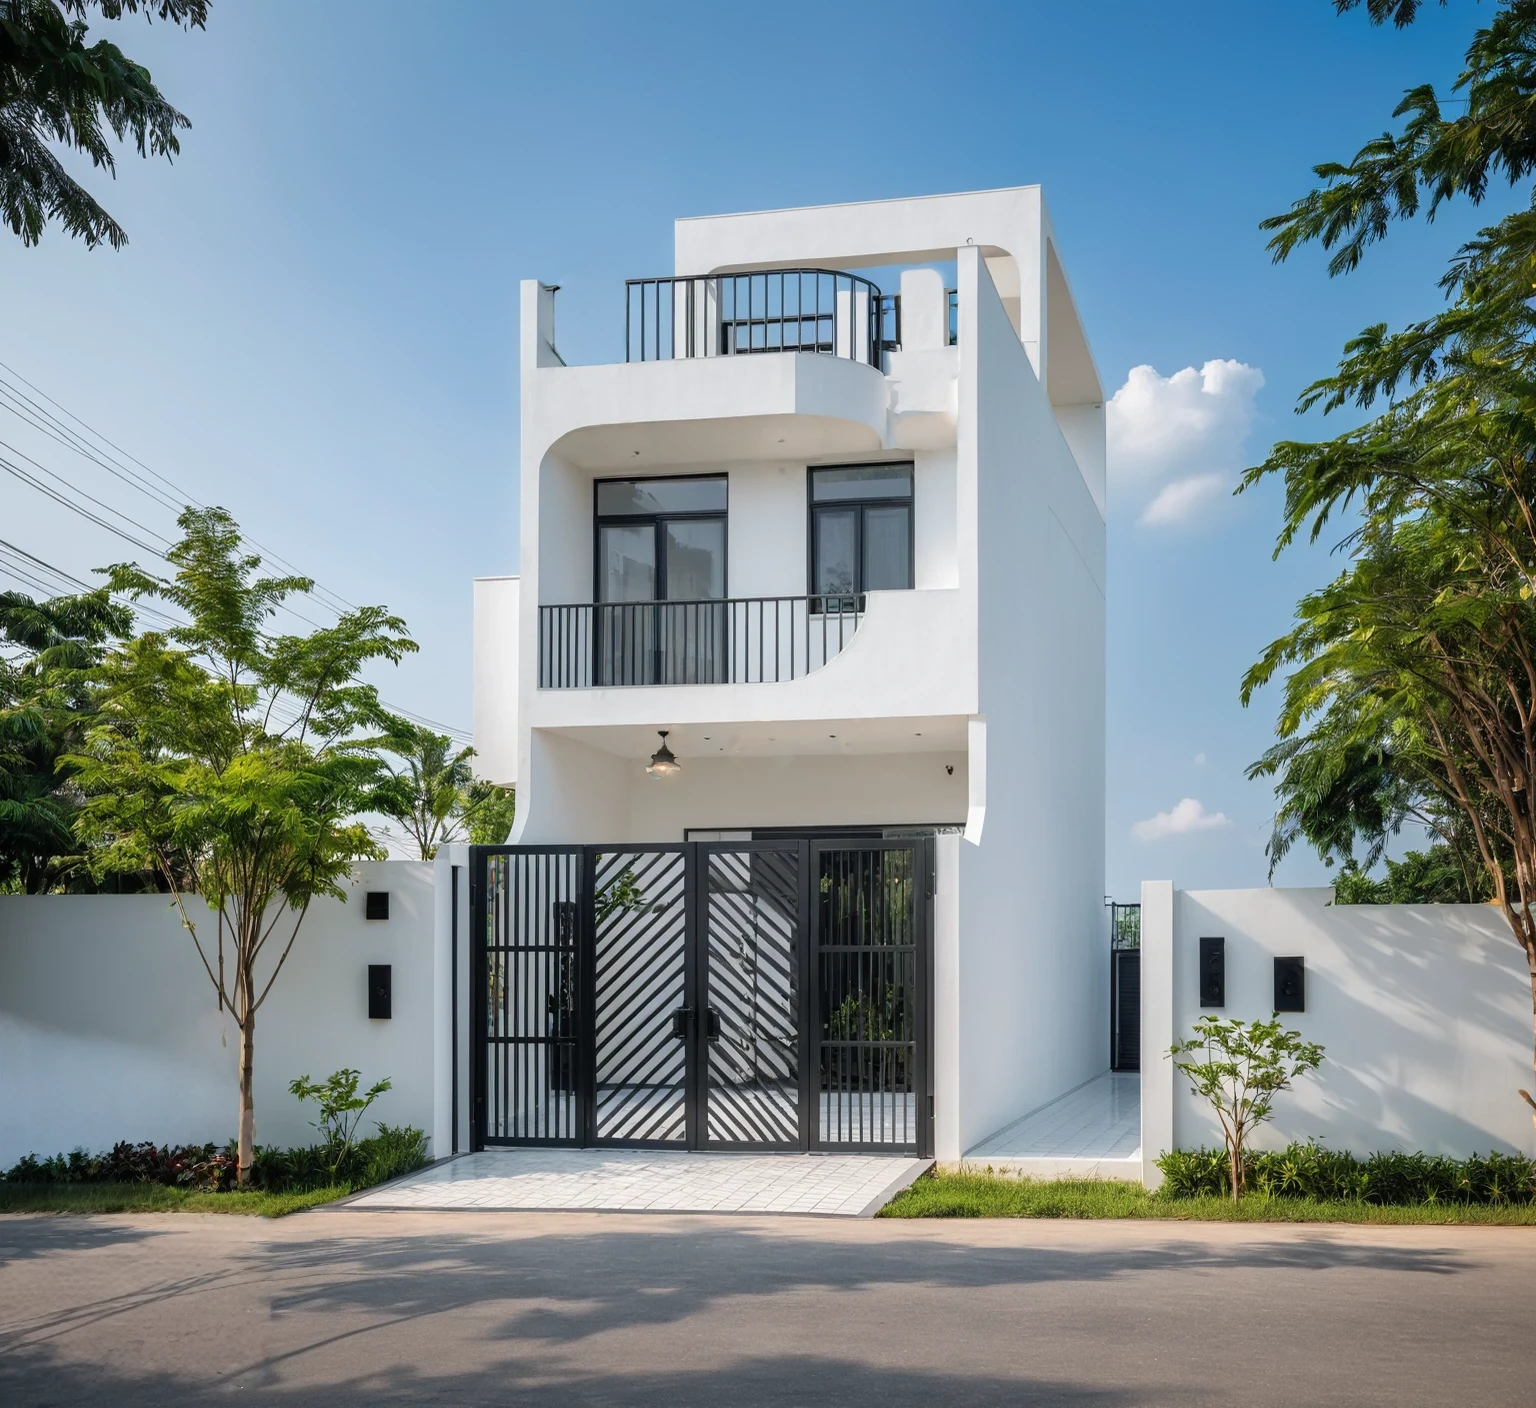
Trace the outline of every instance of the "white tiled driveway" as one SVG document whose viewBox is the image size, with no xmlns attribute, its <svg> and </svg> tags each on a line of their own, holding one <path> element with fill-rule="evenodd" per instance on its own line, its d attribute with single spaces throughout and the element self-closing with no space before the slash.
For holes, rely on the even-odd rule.
<svg viewBox="0 0 1536 1408">
<path fill-rule="evenodd" d="M 932 1161 L 901 1156 L 858 1154 L 725 1154 L 615 1150 L 525 1150 L 488 1151 L 446 1160 L 409 1177 L 350 1200 L 345 1206 L 359 1210 L 582 1210 L 611 1212 L 764 1213 L 867 1217 L 927 1169 Z"/>
<path fill-rule="evenodd" d="M 991 1136 L 966 1152 L 965 1161 L 1043 1178 L 1083 1177 L 1123 1178 L 1138 1182 L 1141 1177 L 1140 1074 L 1106 1072 Z"/>
</svg>

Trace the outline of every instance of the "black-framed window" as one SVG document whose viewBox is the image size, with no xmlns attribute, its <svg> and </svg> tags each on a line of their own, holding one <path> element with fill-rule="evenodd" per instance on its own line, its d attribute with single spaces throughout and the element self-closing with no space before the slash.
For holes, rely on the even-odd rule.
<svg viewBox="0 0 1536 1408">
<path fill-rule="evenodd" d="M 720 600 L 727 595 L 727 478 L 722 475 L 598 481 L 595 488 L 594 600 L 600 603 Z"/>
<path fill-rule="evenodd" d="M 889 589 L 911 589 L 914 583 L 913 552 L 913 466 L 909 463 L 812 468 L 809 472 L 809 536 L 810 592 L 814 597 L 826 598 Z"/>
</svg>

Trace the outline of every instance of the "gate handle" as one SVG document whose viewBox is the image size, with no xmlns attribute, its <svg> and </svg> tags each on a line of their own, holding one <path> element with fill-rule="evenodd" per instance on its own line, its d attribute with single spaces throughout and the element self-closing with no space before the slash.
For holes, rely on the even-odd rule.
<svg viewBox="0 0 1536 1408">
<path fill-rule="evenodd" d="M 705 1029 L 706 1039 L 710 1042 L 719 1042 L 721 1035 L 721 1020 L 719 1012 L 713 1009 L 707 1009 L 705 1016 Z"/>
<path fill-rule="evenodd" d="M 692 1009 L 687 1007 L 680 1007 L 673 1010 L 671 1018 L 671 1034 L 674 1039 L 681 1040 L 688 1040 L 692 1015 Z"/>
</svg>

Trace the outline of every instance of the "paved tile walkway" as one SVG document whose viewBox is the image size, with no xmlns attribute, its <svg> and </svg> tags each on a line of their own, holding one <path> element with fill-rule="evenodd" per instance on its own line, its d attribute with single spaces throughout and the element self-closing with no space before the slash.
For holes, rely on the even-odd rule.
<svg viewBox="0 0 1536 1408">
<path fill-rule="evenodd" d="M 854 1217 L 869 1216 L 928 1167 L 928 1160 L 888 1155 L 844 1154 L 724 1154 L 614 1150 L 525 1150 L 488 1151 L 443 1161 L 409 1177 L 349 1201 L 345 1207 L 358 1210 L 583 1210 L 613 1212 L 781 1213 Z"/>
<path fill-rule="evenodd" d="M 966 1162 L 984 1161 L 1040 1176 L 1054 1177 L 1098 1173 L 1104 1176 L 1140 1176 L 1140 1074 L 1106 1072 L 986 1139 L 965 1153 Z"/>
</svg>

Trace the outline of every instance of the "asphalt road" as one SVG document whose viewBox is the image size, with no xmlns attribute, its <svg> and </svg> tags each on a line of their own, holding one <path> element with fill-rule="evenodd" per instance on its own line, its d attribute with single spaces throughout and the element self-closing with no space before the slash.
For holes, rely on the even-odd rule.
<svg viewBox="0 0 1536 1408">
<path fill-rule="evenodd" d="M 1536 1229 L 1336 1228 L 1052 1222 L 882 1222 L 579 1215 L 313 1211 L 276 1222 L 236 1216 L 101 1218 L 0 1217 L 0 1402 L 10 1408 L 50 1405 L 159 1405 L 239 1399 L 289 1405 L 367 1403 L 744 1405 L 1195 1404 L 1530 1404 L 1536 1401 L 1536 1345 L 1531 1321 Z"/>
</svg>

